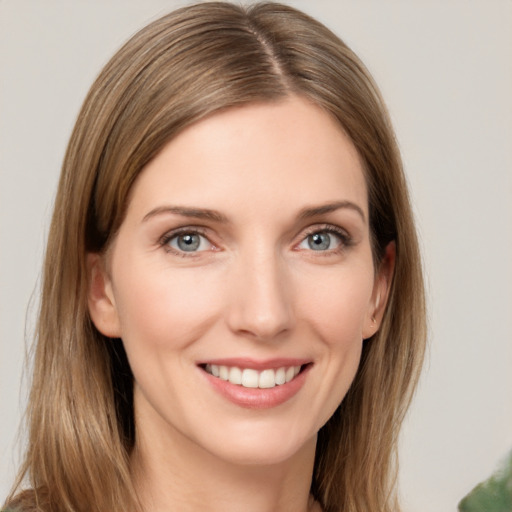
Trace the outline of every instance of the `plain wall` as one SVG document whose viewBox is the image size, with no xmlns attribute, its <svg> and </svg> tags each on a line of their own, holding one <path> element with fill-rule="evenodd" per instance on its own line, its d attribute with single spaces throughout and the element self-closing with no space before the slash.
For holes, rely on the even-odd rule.
<svg viewBox="0 0 512 512">
<path fill-rule="evenodd" d="M 367 64 L 381 88 L 394 122 L 411 188 L 424 253 L 429 302 L 430 350 L 421 384 L 404 429 L 401 454 L 401 488 L 406 510 L 413 512 L 450 511 L 473 486 L 490 473 L 498 460 L 512 447 L 512 2 L 508 0 L 319 0 L 287 2 L 319 18 L 345 40 Z M 151 20 L 186 2 L 155 0 L 0 0 L 0 501 L 7 495 L 24 441 L 14 444 L 26 396 L 26 386 L 21 383 L 26 338 L 31 339 L 38 296 L 38 281 L 53 198 L 65 147 L 83 98 L 102 65 L 129 36 Z"/>
</svg>

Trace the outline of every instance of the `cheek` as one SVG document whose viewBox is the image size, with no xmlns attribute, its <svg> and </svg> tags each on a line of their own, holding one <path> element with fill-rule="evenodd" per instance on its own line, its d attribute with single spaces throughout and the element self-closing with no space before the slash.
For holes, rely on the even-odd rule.
<svg viewBox="0 0 512 512">
<path fill-rule="evenodd" d="M 358 343 L 362 341 L 364 328 L 371 302 L 373 287 L 373 273 L 366 268 L 356 268 L 349 271 L 334 272 L 322 279 L 312 279 L 309 283 L 305 282 L 300 293 L 300 308 L 324 341 L 334 349 L 341 348 L 345 345 L 354 342 Z"/>
<path fill-rule="evenodd" d="M 134 345 L 171 351 L 180 348 L 195 340 L 216 319 L 216 290 L 218 284 L 213 276 L 209 276 L 197 270 L 173 271 L 158 265 L 138 265 L 136 261 L 117 266 L 121 273 L 125 269 L 131 270 L 124 273 L 123 279 L 118 279 L 119 286 L 115 290 L 116 304 L 120 320 L 122 337 L 128 348 Z"/>
<path fill-rule="evenodd" d="M 303 317 L 307 316 L 314 337 L 320 341 L 318 356 L 319 370 L 318 377 L 321 381 L 319 387 L 322 391 L 311 397 L 310 405 L 320 411 L 316 427 L 320 428 L 330 418 L 345 396 L 358 370 L 363 343 L 363 331 L 373 290 L 373 274 L 370 266 L 370 271 L 366 268 L 352 268 L 350 272 L 333 272 L 329 279 L 315 279 L 316 285 L 308 287 L 309 293 L 300 292 L 302 304 Z"/>
</svg>

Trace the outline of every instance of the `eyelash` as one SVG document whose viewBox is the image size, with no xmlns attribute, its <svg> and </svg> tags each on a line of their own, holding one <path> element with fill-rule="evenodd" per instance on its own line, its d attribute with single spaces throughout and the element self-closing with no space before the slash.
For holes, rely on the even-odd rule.
<svg viewBox="0 0 512 512">
<path fill-rule="evenodd" d="M 325 224 L 323 225 L 316 225 L 306 229 L 300 241 L 295 247 L 305 241 L 310 236 L 320 233 L 325 233 L 334 235 L 340 239 L 340 243 L 338 247 L 321 251 L 311 250 L 307 252 L 313 252 L 317 256 L 327 256 L 341 253 L 353 245 L 353 239 L 346 231 L 334 225 Z M 159 239 L 159 245 L 163 247 L 166 252 L 182 257 L 197 257 L 200 253 L 206 251 L 192 251 L 188 252 L 175 250 L 169 244 L 173 239 L 181 235 L 198 235 L 204 238 L 214 247 L 216 246 L 209 240 L 205 230 L 200 227 L 192 226 L 187 226 L 170 231 Z"/>
<path fill-rule="evenodd" d="M 304 242 L 310 236 L 320 233 L 325 233 L 334 235 L 340 239 L 340 243 L 338 247 L 322 251 L 315 251 L 311 249 L 309 252 L 315 253 L 315 256 L 329 256 L 339 254 L 351 247 L 353 244 L 353 239 L 345 230 L 337 226 L 329 224 L 324 224 L 322 225 L 315 225 L 307 229 L 301 239 L 300 243 Z"/>
<path fill-rule="evenodd" d="M 205 230 L 199 227 L 193 226 L 187 226 L 185 227 L 179 228 L 167 233 L 161 237 L 159 241 L 159 245 L 163 247 L 165 251 L 174 255 L 185 258 L 190 257 L 197 257 L 202 251 L 196 252 L 192 251 L 188 252 L 175 250 L 169 244 L 173 239 L 181 235 L 198 235 L 204 238 L 214 247 L 215 247 L 213 243 L 209 240 Z"/>
</svg>

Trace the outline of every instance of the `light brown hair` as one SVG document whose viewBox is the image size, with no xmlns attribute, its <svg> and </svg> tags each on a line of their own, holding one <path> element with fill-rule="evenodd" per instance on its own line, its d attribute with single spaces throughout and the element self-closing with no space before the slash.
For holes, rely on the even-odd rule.
<svg viewBox="0 0 512 512">
<path fill-rule="evenodd" d="M 319 433 L 313 480 L 311 491 L 326 512 L 398 511 L 395 493 L 396 463 L 395 454 L 399 429 L 419 375 L 425 347 L 425 313 L 422 274 L 416 234 L 399 152 L 383 101 L 365 66 L 339 38 L 317 21 L 293 8 L 270 2 L 247 7 L 213 2 L 182 8 L 148 25 L 123 46 L 101 72 L 86 98 L 71 137 L 63 165 L 46 252 L 33 381 L 28 409 L 29 437 L 25 460 L 8 503 L 23 510 L 59 511 L 134 511 L 140 508 L 131 480 L 130 455 L 135 439 L 132 393 L 133 379 L 121 341 L 109 339 L 99 333 L 90 320 L 87 305 L 87 252 L 104 252 L 114 238 L 122 222 L 133 183 L 146 164 L 182 129 L 217 111 L 255 102 L 278 101 L 291 93 L 305 97 L 333 116 L 348 134 L 362 158 L 368 187 L 370 222 L 375 265 L 379 265 L 385 248 L 391 240 L 396 244 L 395 274 L 380 332 L 364 342 L 362 360 L 354 382 L 339 408 Z M 31 489 L 19 491 L 25 476 Z"/>
</svg>

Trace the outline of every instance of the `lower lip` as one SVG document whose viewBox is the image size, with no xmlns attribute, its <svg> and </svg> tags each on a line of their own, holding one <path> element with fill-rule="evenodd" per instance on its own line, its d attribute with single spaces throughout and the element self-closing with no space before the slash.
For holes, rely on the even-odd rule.
<svg viewBox="0 0 512 512">
<path fill-rule="evenodd" d="M 285 403 L 298 393 L 304 383 L 311 365 L 307 365 L 294 379 L 289 382 L 282 385 L 277 385 L 272 388 L 247 388 L 240 385 L 236 385 L 216 377 L 201 369 L 202 372 L 216 391 L 233 403 L 241 407 L 252 409 L 269 409 Z"/>
</svg>

